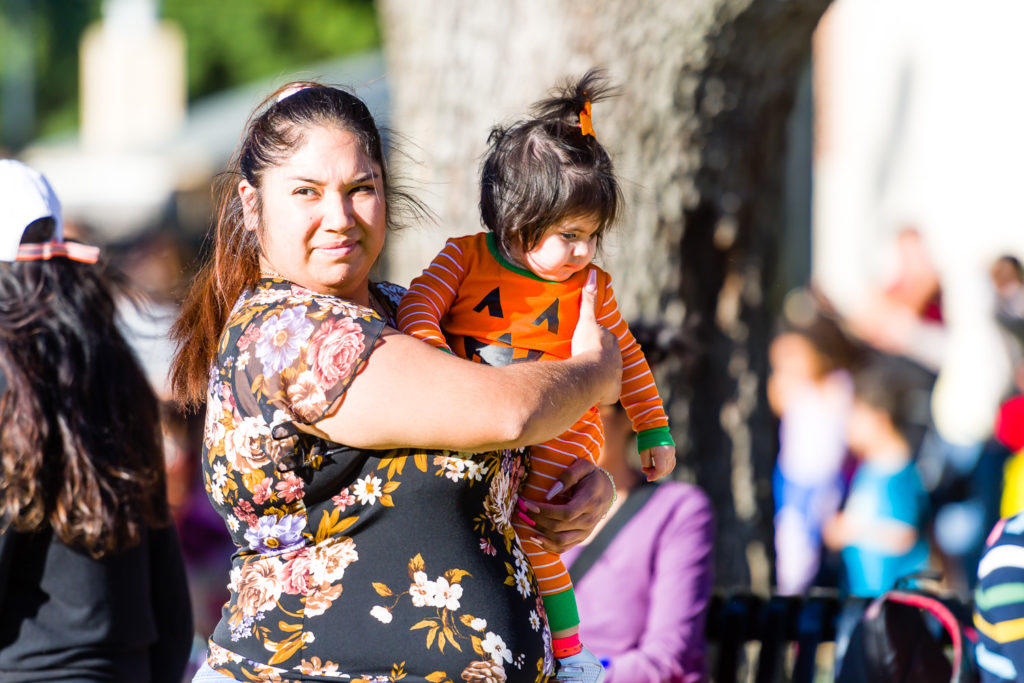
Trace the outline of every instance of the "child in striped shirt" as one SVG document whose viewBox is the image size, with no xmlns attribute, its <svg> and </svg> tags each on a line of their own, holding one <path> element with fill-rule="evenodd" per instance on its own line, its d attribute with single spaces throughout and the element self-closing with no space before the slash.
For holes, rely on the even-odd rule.
<svg viewBox="0 0 1024 683">
<path fill-rule="evenodd" d="M 620 399 L 636 430 L 643 471 L 651 481 L 670 472 L 675 465 L 675 449 L 662 403 L 644 355 L 618 311 L 609 275 L 591 262 L 606 230 L 613 223 L 622 199 L 609 156 L 596 139 L 590 119 L 591 103 L 608 97 L 607 80 L 594 69 L 550 98 L 534 105 L 535 117 L 492 130 L 482 170 L 480 207 L 487 232 L 450 239 L 428 268 L 413 281 L 399 308 L 397 322 L 403 331 L 465 358 L 494 365 L 545 358 L 568 358 L 584 285 L 597 283 L 597 319 L 617 336 L 623 357 L 623 387 Z M 602 665 L 578 640 L 579 619 L 571 582 L 561 559 L 531 541 L 531 520 L 521 512 L 512 524 L 534 571 L 552 633 L 554 653 L 560 664 L 557 680 L 596 683 L 605 677 Z M 579 457 L 595 462 L 605 439 L 596 406 L 562 436 L 531 448 L 531 465 L 521 495 L 528 500 L 545 500 L 560 490 L 559 474 Z"/>
<path fill-rule="evenodd" d="M 978 566 L 977 576 L 978 580 L 974 595 L 974 609 L 973 622 L 979 634 L 975 654 L 982 683 L 1019 683 L 1024 680 L 1024 569 L 1024 511 L 1014 516 L 1000 520 L 991 531 Z"/>
</svg>

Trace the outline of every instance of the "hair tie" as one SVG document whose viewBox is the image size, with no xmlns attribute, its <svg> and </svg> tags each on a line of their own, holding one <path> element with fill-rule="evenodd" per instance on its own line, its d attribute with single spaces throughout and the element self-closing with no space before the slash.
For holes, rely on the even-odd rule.
<svg viewBox="0 0 1024 683">
<path fill-rule="evenodd" d="M 592 125 L 591 106 L 591 102 L 588 98 L 584 104 L 583 108 L 579 114 L 581 133 L 584 136 L 589 135 L 596 138 L 596 135 Z"/>
</svg>

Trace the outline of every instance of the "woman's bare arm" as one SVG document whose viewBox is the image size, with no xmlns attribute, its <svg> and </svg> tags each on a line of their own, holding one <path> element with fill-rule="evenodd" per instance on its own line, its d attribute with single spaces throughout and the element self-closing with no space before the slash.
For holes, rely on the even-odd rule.
<svg viewBox="0 0 1024 683">
<path fill-rule="evenodd" d="M 593 319 L 593 293 L 584 296 L 581 318 L 573 338 L 573 357 L 563 361 L 517 363 L 499 368 L 463 360 L 388 328 L 332 414 L 315 424 L 316 432 L 331 440 L 355 447 L 372 448 L 413 447 L 476 451 L 538 444 L 565 431 L 594 404 L 619 391 L 621 358 L 615 338 Z"/>
</svg>

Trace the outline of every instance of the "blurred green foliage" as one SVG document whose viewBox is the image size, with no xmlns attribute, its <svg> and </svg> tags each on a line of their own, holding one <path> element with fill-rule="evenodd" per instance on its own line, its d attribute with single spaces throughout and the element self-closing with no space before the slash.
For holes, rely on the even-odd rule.
<svg viewBox="0 0 1024 683">
<path fill-rule="evenodd" d="M 259 78 L 279 75 L 310 63 L 376 48 L 381 41 L 372 0 L 163 0 L 158 3 L 161 18 L 177 23 L 185 33 L 188 65 L 188 95 L 190 100 Z M 11 93 L 10 84 L 31 77 L 35 119 L 29 137 L 41 137 L 75 130 L 78 124 L 79 41 L 87 26 L 101 17 L 103 0 L 0 0 L 0 84 L 9 86 L 0 93 Z M 0 147 L 17 146 L 25 140 L 0 139 Z M 31 69 L 26 69 L 25 54 L 31 54 Z M 9 130 L 0 125 L 0 136 Z"/>
<path fill-rule="evenodd" d="M 162 0 L 161 16 L 180 25 L 187 35 L 188 87 L 190 99 L 241 83 L 268 76 L 275 76 L 313 62 L 366 50 L 378 46 L 380 39 L 372 0 L 222 0 L 211 2 L 200 0 Z"/>
<path fill-rule="evenodd" d="M 17 96 L 21 90 L 12 93 L 10 84 L 15 80 L 32 79 L 35 83 L 30 85 L 35 115 L 33 135 L 46 135 L 61 131 L 72 130 L 77 126 L 78 98 L 78 42 L 84 29 L 100 16 L 101 0 L 0 0 L 0 81 L 6 86 L 0 96 Z M 1 146 L 20 141 L 0 140 Z M 31 67 L 26 74 L 26 56 Z"/>
</svg>

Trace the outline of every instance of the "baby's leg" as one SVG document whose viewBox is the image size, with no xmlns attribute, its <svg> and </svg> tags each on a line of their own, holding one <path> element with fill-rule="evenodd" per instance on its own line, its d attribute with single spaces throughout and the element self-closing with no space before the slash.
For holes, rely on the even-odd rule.
<svg viewBox="0 0 1024 683">
<path fill-rule="evenodd" d="M 571 579 L 560 557 L 527 540 L 535 535 L 533 527 L 518 515 L 513 522 L 513 526 L 534 571 L 551 632 L 553 654 L 559 661 L 557 680 L 601 683 L 604 679 L 605 671 L 599 659 L 582 645 L 579 638 L 579 616 Z M 543 502 L 547 493 L 569 465 L 581 458 L 594 462 L 603 444 L 603 431 L 596 411 L 591 420 L 581 419 L 582 428 L 575 427 L 552 441 L 531 447 L 530 468 L 520 494 L 526 499 Z"/>
<path fill-rule="evenodd" d="M 554 640 L 574 636 L 578 633 L 579 619 L 572 583 L 568 572 L 559 555 L 549 552 L 529 540 L 535 533 L 532 527 L 520 517 L 515 517 L 513 526 L 534 572 Z M 562 471 L 578 458 L 573 454 L 574 448 L 556 448 L 546 444 L 531 447 L 531 466 L 520 494 L 527 499 L 544 502 L 546 493 L 558 479 Z M 556 645 L 556 657 L 560 656 Z"/>
</svg>

